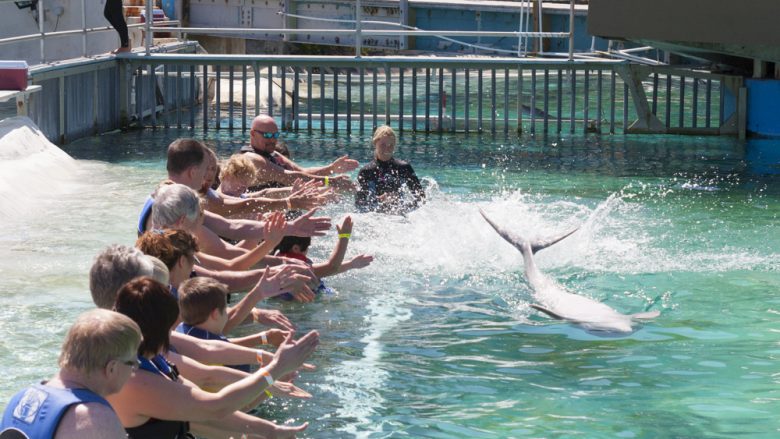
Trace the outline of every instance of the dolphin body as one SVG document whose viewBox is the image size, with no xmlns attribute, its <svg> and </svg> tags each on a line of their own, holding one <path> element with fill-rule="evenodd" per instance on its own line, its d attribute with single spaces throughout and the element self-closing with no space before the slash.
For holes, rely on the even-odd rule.
<svg viewBox="0 0 780 439">
<path fill-rule="evenodd" d="M 536 265 L 533 256 L 536 252 L 554 244 L 573 234 L 578 228 L 569 231 L 559 236 L 546 241 L 530 242 L 496 224 L 480 209 L 481 215 L 498 233 L 503 238 L 518 249 L 523 255 L 526 277 L 534 292 L 534 298 L 541 303 L 530 305 L 535 309 L 553 318 L 571 322 L 589 331 L 593 331 L 617 333 L 630 333 L 633 325 L 638 320 L 645 320 L 654 318 L 660 315 L 660 311 L 654 311 L 628 315 L 622 314 L 606 305 L 583 296 L 570 293 L 553 280 L 543 274 Z"/>
</svg>

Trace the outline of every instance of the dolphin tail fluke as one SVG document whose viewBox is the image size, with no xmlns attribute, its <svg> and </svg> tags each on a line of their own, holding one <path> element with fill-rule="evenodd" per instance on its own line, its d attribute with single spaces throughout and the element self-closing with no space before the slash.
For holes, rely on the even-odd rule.
<svg viewBox="0 0 780 439">
<path fill-rule="evenodd" d="M 524 245 L 526 242 L 526 240 L 519 236 L 509 231 L 495 223 L 492 219 L 490 219 L 484 211 L 480 208 L 479 210 L 481 215 L 495 230 L 499 235 L 523 253 L 525 250 Z"/>
<path fill-rule="evenodd" d="M 630 317 L 634 320 L 650 320 L 656 318 L 660 315 L 660 311 L 655 310 L 653 311 L 643 312 L 630 315 Z"/>
<path fill-rule="evenodd" d="M 482 216 L 496 231 L 503 238 L 522 252 L 524 251 L 524 246 L 526 240 L 500 226 L 487 216 L 487 215 L 480 207 L 479 211 Z M 536 253 L 538 251 L 548 247 L 564 239 L 577 231 L 579 226 L 556 237 L 541 241 L 530 242 L 532 253 Z"/>
<path fill-rule="evenodd" d="M 554 237 L 544 241 L 537 241 L 532 243 L 532 248 L 533 254 L 556 243 L 566 238 L 576 232 L 580 228 L 578 226 L 556 237 Z"/>
</svg>

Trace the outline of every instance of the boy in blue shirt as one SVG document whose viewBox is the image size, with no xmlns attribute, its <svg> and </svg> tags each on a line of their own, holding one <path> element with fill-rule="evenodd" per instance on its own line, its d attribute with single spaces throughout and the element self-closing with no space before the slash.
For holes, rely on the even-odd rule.
<svg viewBox="0 0 780 439">
<path fill-rule="evenodd" d="M 180 284 L 179 291 L 179 305 L 181 321 L 175 331 L 201 339 L 215 339 L 248 347 L 254 347 L 260 345 L 272 345 L 276 347 L 285 339 L 288 332 L 276 329 L 272 329 L 248 336 L 229 339 L 222 334 L 228 319 L 226 296 L 228 292 L 227 286 L 211 278 L 203 277 L 194 277 Z M 261 364 L 272 359 L 272 354 L 262 351 L 258 351 L 258 355 L 261 359 Z M 241 365 L 239 366 L 229 366 L 249 373 L 249 365 Z"/>
</svg>

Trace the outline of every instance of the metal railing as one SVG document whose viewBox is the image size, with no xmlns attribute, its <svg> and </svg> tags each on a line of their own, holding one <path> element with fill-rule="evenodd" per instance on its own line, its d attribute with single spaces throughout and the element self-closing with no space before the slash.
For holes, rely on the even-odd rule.
<svg viewBox="0 0 780 439">
<path fill-rule="evenodd" d="M 544 53 L 540 40 L 546 38 L 567 38 L 569 42 L 568 60 L 574 60 L 574 22 L 575 0 L 570 0 L 569 21 L 569 32 L 535 32 L 523 30 L 529 26 L 532 0 L 522 1 L 519 30 L 515 32 L 438 30 L 430 31 L 389 22 L 361 20 L 361 0 L 355 0 L 355 20 L 328 20 L 355 24 L 353 29 L 305 29 L 305 32 L 314 35 L 343 35 L 347 33 L 355 38 L 355 57 L 361 57 L 363 37 L 382 36 L 391 36 L 402 37 L 415 36 L 419 37 L 430 36 L 454 41 L 449 37 L 506 37 L 518 39 L 517 56 L 524 56 L 527 52 L 523 47 L 522 41 L 539 37 L 541 53 Z M 181 27 L 178 20 L 156 21 L 151 18 L 142 23 L 128 25 L 128 28 L 145 28 L 144 52 L 148 56 L 151 52 L 154 32 L 172 32 L 180 35 L 188 34 L 231 35 L 250 36 L 260 34 L 277 34 L 285 36 L 301 33 L 303 29 L 268 29 Z M 39 33 L 0 39 L 0 45 L 36 39 L 40 41 L 40 50 L 41 62 L 45 64 L 45 38 L 82 34 L 82 56 L 87 57 L 87 34 L 114 30 L 111 26 L 86 28 L 86 0 L 81 0 L 81 13 L 82 29 L 50 32 L 44 32 L 44 0 L 39 0 L 37 5 Z M 362 24 L 373 24 L 401 26 L 405 29 L 364 29 Z M 153 17 L 153 2 L 147 0 L 145 12 L 147 17 Z M 481 47 L 485 49 L 504 52 L 504 50 Z M 319 20 L 315 17 L 304 17 L 310 20 Z M 279 12 L 284 15 L 295 16 L 287 13 Z M 0 0 L 0 2 L 8 2 L 11 0 Z M 537 0 L 539 5 L 541 9 L 541 0 Z M 541 29 L 541 20 L 538 27 Z"/>
<path fill-rule="evenodd" d="M 87 0 L 81 0 L 81 29 L 75 29 L 62 31 L 44 32 L 44 15 L 45 5 L 44 0 L 38 0 L 36 9 L 38 14 L 38 20 L 39 32 L 35 34 L 31 34 L 4 38 L 0 39 L 0 45 L 27 41 L 40 40 L 40 51 L 41 63 L 46 63 L 45 44 L 46 38 L 76 35 L 82 34 L 82 56 L 87 58 L 87 35 L 91 33 L 114 31 L 113 27 L 109 26 L 91 27 L 87 28 L 86 6 Z M 129 24 L 128 29 L 145 27 L 149 36 L 149 28 L 152 20 L 146 20 L 148 23 Z M 179 26 L 180 22 L 178 20 L 156 21 L 156 25 L 166 25 Z M 147 1 L 147 17 L 151 17 L 151 13 L 149 9 L 152 3 L 151 1 Z M 9 3 L 14 0 L 0 0 L 0 3 Z M 150 52 L 147 46 L 147 54 Z"/>
<path fill-rule="evenodd" d="M 660 66 L 641 66 L 613 60 L 561 60 L 498 58 L 388 57 L 321 57 L 271 56 L 154 54 L 150 57 L 125 58 L 137 76 L 133 117 L 142 126 L 151 128 L 189 125 L 204 130 L 246 130 L 252 118 L 262 112 L 277 117 L 285 130 L 365 132 L 385 123 L 401 131 L 488 133 L 528 132 L 532 134 L 565 133 L 649 133 L 714 134 L 738 133 L 737 118 L 745 112 L 734 101 L 741 87 L 741 78 Z M 179 95 L 174 86 L 203 89 L 203 100 L 197 111 L 193 92 L 189 96 L 189 115 L 166 100 Z"/>
<path fill-rule="evenodd" d="M 522 57 L 526 52 L 521 48 L 523 39 L 534 38 L 539 38 L 541 50 L 543 38 L 567 38 L 569 42 L 568 60 L 574 60 L 574 28 L 575 0 L 570 0 L 569 19 L 569 32 L 530 32 L 523 29 L 528 27 L 531 11 L 532 0 L 522 1 L 519 28 L 518 32 L 440 30 L 430 31 L 392 22 L 363 20 L 361 16 L 362 6 L 361 0 L 355 0 L 355 20 L 347 20 L 325 19 L 315 17 L 295 15 L 280 10 L 279 15 L 297 18 L 304 18 L 308 20 L 334 22 L 353 24 L 354 29 L 259 29 L 237 28 L 177 27 L 162 27 L 156 26 L 148 19 L 146 23 L 146 51 L 148 55 L 152 43 L 151 36 L 152 32 L 172 32 L 180 34 L 196 34 L 249 36 L 261 33 L 287 36 L 304 32 L 313 35 L 335 35 L 342 36 L 346 34 L 354 37 L 355 45 L 355 57 L 359 58 L 362 53 L 363 37 L 382 36 L 406 37 L 411 36 L 419 37 L 430 36 L 452 41 L 449 37 L 507 37 L 519 39 L 517 55 Z M 405 29 L 364 29 L 363 24 L 399 26 Z M 151 15 L 151 4 L 147 1 L 147 16 Z M 539 29 L 542 29 L 541 12 L 539 18 Z M 505 50 L 484 48 L 499 52 L 506 52 Z M 541 11 L 541 0 L 537 0 L 539 10 Z M 458 42 L 465 45 L 475 46 L 466 43 Z"/>
</svg>

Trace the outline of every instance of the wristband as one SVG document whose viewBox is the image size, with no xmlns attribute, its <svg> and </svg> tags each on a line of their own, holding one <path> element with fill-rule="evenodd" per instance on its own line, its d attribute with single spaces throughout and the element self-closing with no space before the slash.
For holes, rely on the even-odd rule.
<svg viewBox="0 0 780 439">
<path fill-rule="evenodd" d="M 261 350 L 257 350 L 256 353 L 256 358 L 261 368 L 264 364 L 263 357 L 263 351 Z"/>
<path fill-rule="evenodd" d="M 264 392 L 268 399 L 269 399 L 273 398 L 273 394 L 267 389 L 265 390 L 264 391 Z"/>
<path fill-rule="evenodd" d="M 349 239 L 351 236 L 351 234 L 349 233 L 341 233 L 337 235 L 340 239 L 343 238 Z"/>
<path fill-rule="evenodd" d="M 268 386 L 272 386 L 274 384 L 274 380 L 270 374 L 270 373 L 264 370 L 259 373 L 264 377 L 264 378 L 268 384 Z"/>
<path fill-rule="evenodd" d="M 290 197 L 286 198 L 286 204 L 288 209 L 291 210 L 292 210 L 292 203 Z"/>
<path fill-rule="evenodd" d="M 329 183 L 329 178 L 330 177 L 326 176 L 324 178 L 324 187 L 328 187 L 330 182 Z"/>
<path fill-rule="evenodd" d="M 265 332 L 263 332 L 260 334 L 261 342 L 263 345 L 268 345 L 268 339 Z"/>
</svg>

